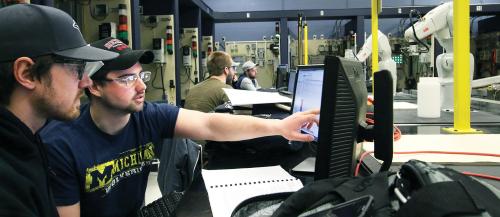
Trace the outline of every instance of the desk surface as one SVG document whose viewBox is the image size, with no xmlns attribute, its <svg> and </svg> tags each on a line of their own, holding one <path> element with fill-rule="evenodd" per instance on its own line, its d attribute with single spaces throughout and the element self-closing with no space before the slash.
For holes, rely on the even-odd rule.
<svg viewBox="0 0 500 217">
<path fill-rule="evenodd" d="M 422 125 L 427 124 L 438 125 L 449 124 L 453 124 L 454 120 L 454 113 L 452 112 L 441 111 L 440 118 L 421 118 L 417 116 L 417 109 L 395 109 L 394 112 L 394 124 L 417 124 Z M 486 112 L 478 111 L 471 111 L 471 124 L 500 124 L 500 117 Z"/>
<path fill-rule="evenodd" d="M 272 151 L 264 152 L 254 152 L 236 153 L 229 151 L 224 151 L 219 153 L 221 157 L 214 158 L 208 168 L 211 169 L 223 169 L 266 166 L 281 165 L 284 169 L 288 171 L 303 160 L 310 156 L 314 155 L 315 148 L 310 145 L 305 145 L 299 151 L 293 152 L 276 152 Z M 176 211 L 176 216 L 182 217 L 187 216 L 212 217 L 207 192 L 203 180 L 200 174 L 194 181 L 191 187 L 186 193 L 184 197 L 181 201 Z M 420 119 L 416 117 L 416 109 L 411 110 L 400 110 L 395 112 L 395 122 L 407 125 L 401 128 L 404 134 L 418 134 L 429 130 L 437 134 L 443 133 L 440 129 L 443 124 L 449 126 L 453 121 L 453 113 L 445 112 L 440 119 Z M 500 123 L 500 117 L 483 112 L 472 112 L 471 117 L 473 123 L 482 123 L 486 125 L 487 132 L 493 132 L 498 133 L 500 130 L 496 127 L 490 128 L 496 123 Z M 449 165 L 447 166 L 459 171 L 466 171 L 487 174 L 495 176 L 500 176 L 500 165 L 476 166 L 471 166 L 463 165 L 457 166 Z M 500 182 L 487 180 L 483 180 L 500 189 Z M 413 126 L 410 124 L 427 124 L 436 126 L 429 126 L 420 129 L 421 126 Z M 268 144 L 265 139 L 260 141 L 260 144 Z M 229 144 L 232 146 L 238 146 L 238 144 Z M 396 171 L 399 167 L 392 167 Z M 478 127 L 480 129 L 485 127 Z"/>
<path fill-rule="evenodd" d="M 303 144 L 297 151 L 285 150 L 279 151 L 270 149 L 269 151 L 253 152 L 252 151 L 236 153 L 230 150 L 219 149 L 216 156 L 212 156 L 207 167 L 209 169 L 222 169 L 243 168 L 279 165 L 287 171 L 289 171 L 295 166 L 308 157 L 314 155 L 316 149 L 310 144 Z M 176 210 L 176 216 L 181 217 L 190 217 L 194 216 L 201 217 L 211 217 L 212 215 L 208 198 L 208 195 L 202 178 L 200 174 L 199 176 L 195 178 L 191 187 L 186 193 Z M 266 137 L 253 140 L 240 142 L 232 142 L 226 145 L 231 146 L 246 146 L 248 142 L 258 142 L 262 144 L 267 144 L 264 142 L 275 141 L 273 142 L 280 141 L 276 138 L 270 137 Z"/>
<path fill-rule="evenodd" d="M 178 206 L 176 210 L 176 216 L 181 217 L 190 217 L 194 216 L 199 217 L 213 217 L 211 210 L 207 192 L 202 178 L 200 174 L 194 181 L 190 189 L 188 190 Z M 500 176 L 500 166 L 484 166 L 480 167 L 474 166 L 448 166 L 458 171 L 473 171 L 479 173 L 489 174 L 497 176 Z M 500 189 L 500 184 L 498 181 L 494 181 L 486 180 L 486 182 L 494 186 L 498 189 Z M 399 167 L 391 167 L 391 170 L 397 170 Z"/>
</svg>

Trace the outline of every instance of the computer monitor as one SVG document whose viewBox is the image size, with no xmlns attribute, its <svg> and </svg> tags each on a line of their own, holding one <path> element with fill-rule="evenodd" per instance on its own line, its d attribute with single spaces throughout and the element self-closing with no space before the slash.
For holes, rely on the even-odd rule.
<svg viewBox="0 0 500 217">
<path fill-rule="evenodd" d="M 276 72 L 276 76 L 275 87 L 277 89 L 284 90 L 284 88 L 287 88 L 288 82 L 288 65 L 284 64 L 280 64 L 277 68 Z"/>
<path fill-rule="evenodd" d="M 365 127 L 367 92 L 362 65 L 360 62 L 333 56 L 327 56 L 325 60 L 320 112 L 320 120 L 317 151 L 315 165 L 315 180 L 327 178 L 348 177 L 353 175 L 353 169 L 356 163 L 355 156 L 355 150 L 357 142 L 358 132 L 360 126 Z"/>
<path fill-rule="evenodd" d="M 291 112 L 294 113 L 304 111 L 315 108 L 320 108 L 321 104 L 324 68 L 322 64 L 320 65 L 316 65 L 298 66 L 297 71 L 295 82 L 295 88 Z M 318 137 L 318 127 L 319 126 L 315 125 L 309 129 L 305 128 L 301 129 L 303 133 L 306 133 L 313 135 L 316 142 Z"/>
<path fill-rule="evenodd" d="M 290 70 L 289 74 L 288 87 L 287 91 L 292 92 L 290 93 L 294 93 L 295 86 L 296 74 L 296 70 Z"/>
</svg>

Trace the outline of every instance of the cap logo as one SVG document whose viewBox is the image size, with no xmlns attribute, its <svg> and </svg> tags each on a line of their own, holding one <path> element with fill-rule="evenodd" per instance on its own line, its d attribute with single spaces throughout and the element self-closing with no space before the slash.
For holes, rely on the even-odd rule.
<svg viewBox="0 0 500 217">
<path fill-rule="evenodd" d="M 79 27 L 76 22 L 76 21 L 73 20 L 73 25 L 72 23 L 73 28 L 78 29 L 76 30 L 80 31 Z"/>
<path fill-rule="evenodd" d="M 111 40 L 107 42 L 104 46 L 105 47 L 109 50 L 113 49 L 119 51 L 123 50 L 129 47 L 121 41 L 117 39 L 111 39 Z"/>
</svg>

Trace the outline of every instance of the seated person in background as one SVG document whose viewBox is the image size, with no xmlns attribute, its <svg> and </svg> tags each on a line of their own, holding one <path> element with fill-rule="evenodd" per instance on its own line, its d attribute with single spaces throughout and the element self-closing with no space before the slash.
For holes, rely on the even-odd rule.
<svg viewBox="0 0 500 217">
<path fill-rule="evenodd" d="M 242 67 L 243 73 L 238 79 L 238 83 L 237 81 L 236 86 L 237 89 L 250 90 L 254 91 L 261 88 L 259 85 L 257 79 L 256 81 L 257 67 L 258 65 L 252 62 L 252 61 L 248 61 L 244 63 Z"/>
<path fill-rule="evenodd" d="M 235 72 L 235 67 L 240 65 L 232 61 L 231 55 L 221 51 L 215 51 L 207 58 L 207 68 L 210 74 L 209 78 L 198 84 L 190 88 L 186 98 L 184 108 L 204 112 L 211 112 L 216 107 L 230 101 L 222 88 L 233 88 L 231 86 Z"/>
<path fill-rule="evenodd" d="M 53 121 L 47 125 L 41 133 L 43 141 L 47 144 L 49 164 L 53 175 L 50 176 L 50 183 L 60 217 L 77 216 L 125 217 L 134 216 L 143 205 L 150 167 L 162 149 L 163 140 L 167 138 L 184 138 L 219 141 L 235 141 L 279 134 L 289 140 L 298 141 L 313 141 L 313 136 L 299 133 L 302 126 L 310 127 L 318 122 L 319 109 L 294 114 L 283 120 L 262 119 L 248 116 L 213 113 L 206 113 L 180 108 L 164 103 L 150 103 L 144 101 L 146 86 L 144 82 L 149 80 L 149 75 L 143 69 L 140 63 L 149 63 L 153 59 L 148 57 L 150 53 L 143 50 L 133 50 L 118 39 L 108 38 L 90 44 L 95 47 L 119 53 L 118 58 L 104 62 L 104 66 L 92 76 L 93 84 L 86 90 L 90 103 L 81 108 L 81 116 L 74 121 L 68 123 Z M 225 67 L 231 67 L 231 62 L 227 61 Z"/>
<path fill-rule="evenodd" d="M 236 62 L 234 63 L 235 65 L 233 67 L 234 71 L 234 75 L 232 76 L 231 87 L 232 85 L 233 89 L 237 89 L 236 84 L 237 86 L 238 79 L 237 72 L 236 70 L 238 65 L 239 67 L 240 63 Z"/>
</svg>

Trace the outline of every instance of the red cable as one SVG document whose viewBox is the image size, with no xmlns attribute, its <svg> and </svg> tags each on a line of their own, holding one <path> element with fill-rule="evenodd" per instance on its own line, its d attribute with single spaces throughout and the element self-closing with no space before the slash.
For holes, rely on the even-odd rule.
<svg viewBox="0 0 500 217">
<path fill-rule="evenodd" d="M 497 181 L 500 181 L 500 177 L 489 175 L 477 173 L 467 172 L 466 171 L 462 172 L 462 173 L 469 176 L 479 177 L 482 178 L 489 179 Z"/>
<path fill-rule="evenodd" d="M 358 176 L 359 170 L 360 167 L 362 162 L 366 156 L 374 152 L 372 151 L 368 151 L 363 153 L 362 153 L 359 159 L 359 161 L 356 166 L 354 174 L 354 176 Z"/>
<path fill-rule="evenodd" d="M 395 132 L 394 133 L 394 141 L 398 141 L 401 137 L 401 131 L 398 127 L 394 125 Z M 370 125 L 374 125 L 375 123 L 376 122 L 372 119 L 367 117 L 366 119 L 366 123 L 368 123 Z M 368 104 L 369 103 L 374 104 L 374 99 L 371 97 L 367 97 Z M 375 114 L 372 112 L 367 112 L 366 115 L 369 116 L 369 115 L 373 116 Z"/>
<path fill-rule="evenodd" d="M 398 127 L 394 125 L 395 132 L 394 133 L 394 141 L 398 141 L 401 137 L 402 135 L 401 131 Z"/>
<path fill-rule="evenodd" d="M 483 153 L 465 152 L 459 152 L 439 151 L 412 151 L 410 152 L 395 152 L 392 154 L 444 154 L 463 155 L 484 156 L 496 157 L 500 157 L 500 154 Z M 358 176 L 360 166 L 366 156 L 374 152 L 372 151 L 367 151 L 369 152 L 364 152 L 360 157 L 355 169 L 354 176 Z M 488 175 L 471 173 L 467 174 L 464 171 L 464 174 L 484 178 L 500 181 L 500 177 L 499 177 Z"/>
<path fill-rule="evenodd" d="M 466 152 L 459 152 L 441 151 L 412 151 L 410 152 L 394 152 L 394 154 L 442 154 L 461 155 L 466 155 L 481 156 L 500 157 L 500 154 L 484 153 Z"/>
<path fill-rule="evenodd" d="M 401 138 L 402 134 L 400 129 L 395 125 L 394 126 L 394 130 L 395 128 L 394 135 L 394 141 L 398 141 Z M 366 121 L 366 123 L 370 125 L 374 125 L 375 123 L 376 122 L 372 119 L 367 117 L 365 121 Z M 367 115 L 371 115 L 374 113 L 367 113 Z"/>
<path fill-rule="evenodd" d="M 372 97 L 368 97 L 367 100 L 367 101 L 373 105 L 374 103 L 374 99 Z"/>
</svg>

